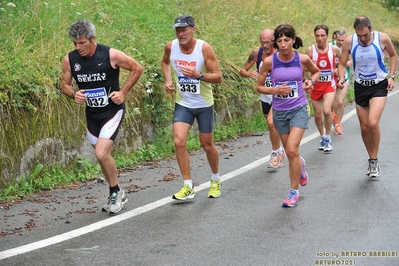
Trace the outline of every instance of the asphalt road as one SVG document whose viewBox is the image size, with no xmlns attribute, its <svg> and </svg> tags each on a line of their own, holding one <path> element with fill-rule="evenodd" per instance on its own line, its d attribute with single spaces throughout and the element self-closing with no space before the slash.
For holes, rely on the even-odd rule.
<svg viewBox="0 0 399 266">
<path fill-rule="evenodd" d="M 174 159 L 143 164 L 121 174 L 122 185 L 128 193 L 129 200 L 120 214 L 111 216 L 100 209 L 107 197 L 107 184 L 93 181 L 23 199 L 23 201 L 0 205 L 0 265 L 269 265 L 273 266 L 286 265 L 399 265 L 399 166 L 397 162 L 399 145 L 395 138 L 399 135 L 398 116 L 399 93 L 397 88 L 389 97 L 380 125 L 382 132 L 379 156 L 381 167 L 381 177 L 371 180 L 366 174 L 368 156 L 361 139 L 359 126 L 353 104 L 347 106 L 343 126 L 344 136 L 333 136 L 333 154 L 325 154 L 318 150 L 319 137 L 312 118 L 301 144 L 300 153 L 306 160 L 306 169 L 309 175 L 308 186 L 300 188 L 300 202 L 295 208 L 282 208 L 281 204 L 289 189 L 288 166 L 275 170 L 266 168 L 271 147 L 267 135 L 241 137 L 231 141 L 218 143 L 222 181 L 222 196 L 217 199 L 207 199 L 207 193 L 210 174 L 205 155 L 202 151 L 191 153 L 193 177 L 197 192 L 195 199 L 187 202 L 176 202 L 171 199 L 171 195 L 179 190 L 182 184 L 177 164 Z"/>
</svg>

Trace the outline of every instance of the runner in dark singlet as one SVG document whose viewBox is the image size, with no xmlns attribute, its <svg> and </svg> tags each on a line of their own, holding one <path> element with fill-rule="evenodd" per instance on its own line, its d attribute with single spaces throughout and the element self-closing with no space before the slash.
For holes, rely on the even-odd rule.
<svg viewBox="0 0 399 266">
<path fill-rule="evenodd" d="M 69 37 L 73 42 L 76 49 L 64 57 L 62 65 L 63 70 L 62 77 L 62 89 L 63 93 L 70 97 L 78 104 L 86 104 L 87 133 L 88 138 L 95 150 L 95 154 L 100 164 L 103 173 L 106 179 L 109 183 L 109 193 L 108 202 L 103 206 L 102 210 L 112 213 L 116 213 L 120 211 L 127 200 L 125 193 L 119 186 L 117 169 L 114 160 L 111 155 L 112 146 L 117 135 L 125 113 L 125 106 L 124 102 L 125 96 L 132 88 L 139 79 L 143 71 L 141 66 L 132 58 L 120 51 L 101 44 L 96 43 L 96 34 L 94 25 L 89 20 L 80 20 L 71 25 L 69 32 Z M 119 87 L 119 76 L 120 68 L 128 70 L 130 73 L 123 87 Z M 72 78 L 76 81 L 78 90 L 75 90 L 72 86 Z"/>
</svg>

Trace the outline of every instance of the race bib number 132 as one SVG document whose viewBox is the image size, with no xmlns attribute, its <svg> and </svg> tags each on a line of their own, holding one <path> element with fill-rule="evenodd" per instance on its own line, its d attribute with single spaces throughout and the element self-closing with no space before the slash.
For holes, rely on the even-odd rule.
<svg viewBox="0 0 399 266">
<path fill-rule="evenodd" d="M 100 88 L 85 90 L 84 93 L 86 96 L 86 105 L 90 107 L 103 107 L 108 105 L 109 104 L 108 100 L 108 96 L 105 88 L 103 87 L 104 88 Z"/>
</svg>

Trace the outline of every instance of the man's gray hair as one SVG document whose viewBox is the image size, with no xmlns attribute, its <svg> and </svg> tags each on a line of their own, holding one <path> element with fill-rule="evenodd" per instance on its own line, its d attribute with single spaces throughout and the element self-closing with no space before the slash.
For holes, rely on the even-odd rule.
<svg viewBox="0 0 399 266">
<path fill-rule="evenodd" d="M 72 39 L 78 39 L 82 37 L 85 37 L 90 40 L 95 36 L 96 32 L 95 26 L 89 20 L 81 19 L 76 22 L 70 26 L 69 33 L 69 37 Z"/>
<path fill-rule="evenodd" d="M 336 30 L 336 35 L 339 36 L 346 36 L 347 35 L 345 31 L 346 30 L 338 30 L 337 32 Z"/>
</svg>

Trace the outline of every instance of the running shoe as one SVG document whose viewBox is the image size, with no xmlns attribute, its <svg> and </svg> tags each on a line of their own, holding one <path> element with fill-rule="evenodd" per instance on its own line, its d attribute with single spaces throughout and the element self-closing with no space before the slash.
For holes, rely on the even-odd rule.
<svg viewBox="0 0 399 266">
<path fill-rule="evenodd" d="M 333 148 L 331 144 L 331 139 L 325 139 L 324 152 L 327 153 L 331 153 L 333 150 Z"/>
<path fill-rule="evenodd" d="M 301 162 L 301 171 L 299 184 L 302 186 L 306 186 L 308 179 L 308 175 L 306 171 L 305 170 L 305 160 L 301 157 L 300 156 Z"/>
<path fill-rule="evenodd" d="M 307 106 L 307 109 L 308 115 L 311 116 L 311 109 L 309 104 L 307 104 L 306 108 Z"/>
<path fill-rule="evenodd" d="M 366 173 L 366 175 L 370 176 L 368 175 L 370 175 L 371 165 L 371 159 L 369 159 L 368 162 L 368 167 Z"/>
<path fill-rule="evenodd" d="M 334 128 L 338 123 L 338 118 L 334 111 L 332 111 L 332 119 L 333 117 L 332 121 Z"/>
<path fill-rule="evenodd" d="M 278 158 L 278 154 L 276 152 L 272 152 L 270 156 L 270 160 L 268 164 L 268 168 L 278 168 L 279 166 Z"/>
<path fill-rule="evenodd" d="M 108 197 L 108 199 L 107 203 L 103 205 L 102 210 L 102 211 L 106 212 L 109 212 L 109 208 L 111 203 L 111 197 Z M 123 190 L 122 197 L 122 204 L 125 204 L 128 200 L 127 196 L 126 195 Z"/>
<path fill-rule="evenodd" d="M 190 199 L 194 198 L 195 194 L 195 192 L 193 188 L 190 188 L 188 184 L 184 184 L 184 185 L 181 190 L 172 196 L 173 199 L 182 200 Z"/>
<path fill-rule="evenodd" d="M 299 198 L 299 193 L 298 193 L 291 189 L 289 192 L 289 193 L 288 197 L 283 200 L 282 206 L 285 207 L 295 207 L 297 205 Z"/>
<path fill-rule="evenodd" d="M 283 167 L 284 165 L 284 163 L 283 162 L 286 156 L 285 150 L 283 148 L 282 151 L 281 150 L 278 154 L 278 163 L 279 161 L 278 167 Z"/>
<path fill-rule="evenodd" d="M 208 194 L 208 198 L 216 198 L 220 197 L 220 192 L 221 184 L 220 180 L 212 180 L 211 179 L 210 184 L 211 182 L 210 187 Z"/>
<path fill-rule="evenodd" d="M 322 137 L 321 136 L 319 148 L 318 149 L 320 150 L 324 150 L 325 145 L 325 141 L 327 141 Z"/>
<path fill-rule="evenodd" d="M 335 130 L 335 134 L 338 135 L 343 135 L 342 128 L 343 127 L 339 124 L 336 124 L 334 128 Z"/>
<path fill-rule="evenodd" d="M 380 166 L 378 160 L 370 160 L 369 167 L 370 171 L 369 169 L 369 175 L 371 178 L 375 178 L 380 176 Z"/>
<path fill-rule="evenodd" d="M 117 213 L 122 210 L 123 206 L 123 202 L 124 192 L 125 191 L 121 190 L 120 191 L 112 193 L 110 197 L 110 202 L 108 210 L 109 213 Z"/>
</svg>

